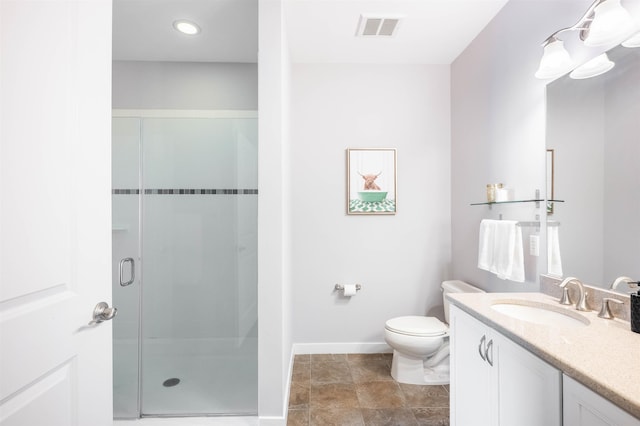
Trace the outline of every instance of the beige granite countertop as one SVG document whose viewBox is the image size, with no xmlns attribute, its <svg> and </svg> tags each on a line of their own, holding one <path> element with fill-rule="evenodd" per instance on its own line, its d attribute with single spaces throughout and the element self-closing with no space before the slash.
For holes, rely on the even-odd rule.
<svg viewBox="0 0 640 426">
<path fill-rule="evenodd" d="M 640 334 L 631 332 L 629 322 L 616 319 L 610 320 L 598 318 L 597 312 L 579 312 L 572 306 L 559 305 L 557 298 L 541 293 L 457 293 L 446 295 L 451 303 L 488 325 L 571 377 L 578 381 L 634 416 L 640 419 Z M 549 304 L 555 308 L 570 310 L 572 315 L 578 314 L 589 320 L 590 325 L 582 327 L 570 327 L 538 325 L 509 317 L 491 308 L 492 304 L 501 301 L 519 301 Z"/>
</svg>

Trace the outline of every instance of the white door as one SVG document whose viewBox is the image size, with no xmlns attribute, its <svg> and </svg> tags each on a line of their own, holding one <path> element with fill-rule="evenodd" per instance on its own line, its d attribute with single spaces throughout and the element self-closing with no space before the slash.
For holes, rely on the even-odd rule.
<svg viewBox="0 0 640 426">
<path fill-rule="evenodd" d="M 111 322 L 89 325 L 95 305 L 100 301 L 111 302 L 110 138 L 111 88 L 111 0 L 0 0 L 0 345 L 0 426 L 25 426 L 56 425 L 99 426 L 112 424 L 111 351 Z"/>
</svg>

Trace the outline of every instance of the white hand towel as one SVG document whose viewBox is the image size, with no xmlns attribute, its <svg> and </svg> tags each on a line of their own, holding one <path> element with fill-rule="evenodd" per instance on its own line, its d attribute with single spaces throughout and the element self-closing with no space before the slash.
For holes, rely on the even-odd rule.
<svg viewBox="0 0 640 426">
<path fill-rule="evenodd" d="M 482 220 L 480 225 L 479 238 L 478 261 L 478 268 L 489 271 L 493 262 L 493 250 L 495 231 L 495 220 Z"/>
<path fill-rule="evenodd" d="M 518 282 L 524 282 L 524 261 L 521 229 L 517 225 L 517 221 L 499 220 L 483 220 L 480 227 L 478 267 L 496 274 L 501 279 L 506 279 Z"/>
<path fill-rule="evenodd" d="M 501 220 L 503 221 L 496 221 L 496 232 L 494 242 L 494 249 L 493 262 L 491 272 L 495 273 L 500 279 L 506 279 L 519 282 L 524 282 L 524 264 L 521 228 L 517 226 L 517 221 Z"/>
<path fill-rule="evenodd" d="M 559 234 L 559 225 L 547 225 L 547 246 L 548 268 L 548 273 L 557 276 L 563 276 L 561 255 L 560 251 Z"/>
</svg>

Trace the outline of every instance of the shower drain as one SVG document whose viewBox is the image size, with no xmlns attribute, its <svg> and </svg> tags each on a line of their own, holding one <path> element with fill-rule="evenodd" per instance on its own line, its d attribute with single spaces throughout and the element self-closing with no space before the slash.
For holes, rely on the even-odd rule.
<svg viewBox="0 0 640 426">
<path fill-rule="evenodd" d="M 180 383 L 180 379 L 178 378 L 169 378 L 163 382 L 163 386 L 166 387 L 172 387 L 177 385 Z"/>
</svg>

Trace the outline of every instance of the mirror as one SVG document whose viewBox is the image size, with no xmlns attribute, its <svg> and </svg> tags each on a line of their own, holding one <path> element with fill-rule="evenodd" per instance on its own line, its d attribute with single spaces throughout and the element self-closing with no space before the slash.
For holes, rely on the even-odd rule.
<svg viewBox="0 0 640 426">
<path fill-rule="evenodd" d="M 554 196 L 565 203 L 554 203 L 552 213 L 547 219 L 557 224 L 563 276 L 575 276 L 590 285 L 607 288 L 620 276 L 627 276 L 636 280 L 640 279 L 640 48 L 627 48 L 618 46 L 607 53 L 616 66 L 610 71 L 597 77 L 580 80 L 573 80 L 567 75 L 547 85 L 547 150 L 553 150 L 553 172 Z M 627 293 L 631 290 L 624 283 L 618 287 L 620 292 Z"/>
</svg>

